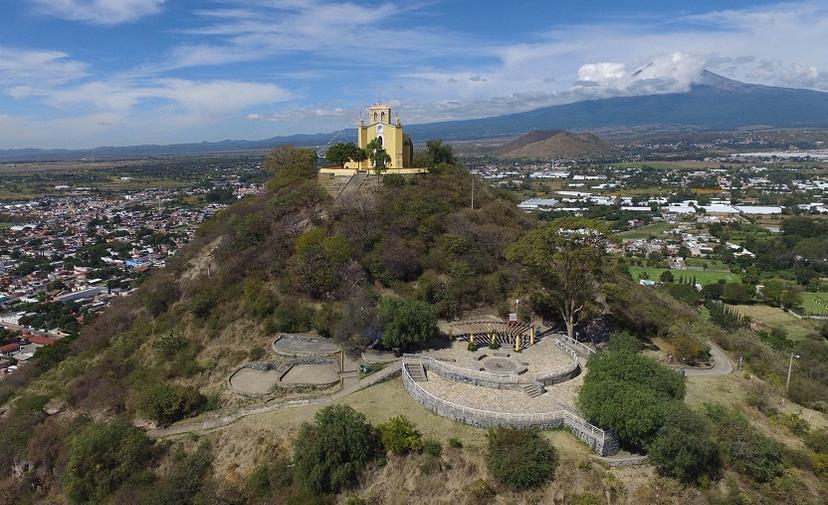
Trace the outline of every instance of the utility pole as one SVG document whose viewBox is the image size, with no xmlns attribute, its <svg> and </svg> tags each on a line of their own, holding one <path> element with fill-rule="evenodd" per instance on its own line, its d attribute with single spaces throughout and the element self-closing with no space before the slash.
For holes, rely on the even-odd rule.
<svg viewBox="0 0 828 505">
<path fill-rule="evenodd" d="M 789 368 L 787 376 L 786 385 L 786 396 L 789 389 L 789 387 L 791 376 L 793 360 L 795 358 L 799 359 L 801 355 L 797 355 L 793 353 L 791 353 L 789 363 Z"/>
<path fill-rule="evenodd" d="M 474 199 L 475 183 L 475 179 L 473 175 L 472 174 L 472 179 L 471 198 L 471 210 L 474 210 Z"/>
</svg>

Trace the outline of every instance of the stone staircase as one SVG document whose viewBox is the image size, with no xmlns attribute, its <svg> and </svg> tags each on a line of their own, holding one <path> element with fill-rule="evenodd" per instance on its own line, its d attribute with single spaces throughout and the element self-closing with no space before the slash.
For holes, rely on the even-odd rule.
<svg viewBox="0 0 828 505">
<path fill-rule="evenodd" d="M 421 363 L 405 363 L 405 368 L 407 372 L 415 382 L 425 382 L 428 380 L 425 369 Z"/>
<path fill-rule="evenodd" d="M 523 385 L 523 390 L 531 397 L 536 397 L 541 395 L 546 391 L 541 384 L 534 382 Z"/>
</svg>

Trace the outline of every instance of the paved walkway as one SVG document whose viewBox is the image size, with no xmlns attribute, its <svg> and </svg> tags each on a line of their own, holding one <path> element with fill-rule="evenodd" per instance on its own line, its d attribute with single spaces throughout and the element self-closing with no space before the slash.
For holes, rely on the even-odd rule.
<svg viewBox="0 0 828 505">
<path fill-rule="evenodd" d="M 147 435 L 152 438 L 160 438 L 194 432 L 202 432 L 229 425 L 245 417 L 285 408 L 298 407 L 313 405 L 325 405 L 365 388 L 388 379 L 399 372 L 401 368 L 401 362 L 398 361 L 377 372 L 361 379 L 345 387 L 332 395 L 311 399 L 283 401 L 255 408 L 245 408 L 217 417 L 211 417 L 206 419 L 194 421 L 183 421 L 164 428 L 159 428 L 147 431 Z"/>
<path fill-rule="evenodd" d="M 711 342 L 710 347 L 711 358 L 713 362 L 713 367 L 701 368 L 687 367 L 683 369 L 685 376 L 722 376 L 731 374 L 733 371 L 733 364 L 721 348 Z"/>
</svg>

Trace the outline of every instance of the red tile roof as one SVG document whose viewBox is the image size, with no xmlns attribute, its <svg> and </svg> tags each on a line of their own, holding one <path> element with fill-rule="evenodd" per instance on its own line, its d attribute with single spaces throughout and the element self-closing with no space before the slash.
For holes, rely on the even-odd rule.
<svg viewBox="0 0 828 505">
<path fill-rule="evenodd" d="M 15 351 L 21 347 L 18 343 L 11 343 L 1 346 L 0 347 L 0 353 L 6 353 Z"/>
<path fill-rule="evenodd" d="M 44 336 L 36 335 L 27 335 L 23 338 L 34 344 L 43 345 L 52 345 L 57 341 L 55 340 Z"/>
</svg>

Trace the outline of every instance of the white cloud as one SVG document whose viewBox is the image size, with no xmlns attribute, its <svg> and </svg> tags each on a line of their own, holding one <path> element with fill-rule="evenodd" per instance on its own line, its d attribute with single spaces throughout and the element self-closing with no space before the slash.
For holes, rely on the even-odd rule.
<svg viewBox="0 0 828 505">
<path fill-rule="evenodd" d="M 390 2 L 368 5 L 349 2 L 334 2 L 323 0 L 271 0 L 267 1 L 227 0 L 225 8 L 206 8 L 196 12 L 203 21 L 201 26 L 181 31 L 197 40 L 171 48 L 167 69 L 258 60 L 288 53 L 307 53 L 326 60 L 330 66 L 362 66 L 399 65 L 405 63 L 399 59 L 403 53 L 406 60 L 427 56 L 467 53 L 472 46 L 466 39 L 455 34 L 432 30 L 427 27 L 401 27 L 399 22 L 404 20 L 409 11 L 421 6 L 417 3 L 406 5 Z M 367 53 L 372 54 L 371 62 L 364 60 Z"/>
<path fill-rule="evenodd" d="M 152 79 L 145 82 L 137 81 L 93 81 L 70 87 L 37 89 L 28 89 L 28 96 L 40 96 L 53 106 L 61 108 L 70 108 L 78 106 L 91 106 L 98 110 L 122 113 L 128 113 L 142 102 L 153 100 L 160 100 L 188 113 L 194 113 L 212 116 L 237 113 L 250 106 L 285 101 L 291 97 L 290 93 L 276 85 L 250 82 L 218 80 L 214 81 L 197 81 L 167 78 L 169 79 Z"/>
<path fill-rule="evenodd" d="M 143 17 L 159 13 L 166 0 L 30 0 L 40 12 L 52 16 L 70 20 L 102 25 L 116 25 L 131 22 Z"/>
<path fill-rule="evenodd" d="M 311 120 L 323 118 L 344 120 L 351 116 L 356 117 L 356 111 L 350 114 L 344 109 L 337 107 L 332 108 L 328 107 L 293 107 L 288 109 L 264 114 L 255 113 L 251 113 L 246 116 L 246 120 L 255 121 L 278 122 L 295 122 Z"/>
<path fill-rule="evenodd" d="M 70 59 L 67 54 L 57 51 L 44 51 L 26 50 L 4 47 L 0 46 L 0 86 L 24 86 L 38 82 L 49 82 L 55 84 L 61 84 L 79 79 L 87 75 L 89 69 L 86 64 Z"/>
</svg>

